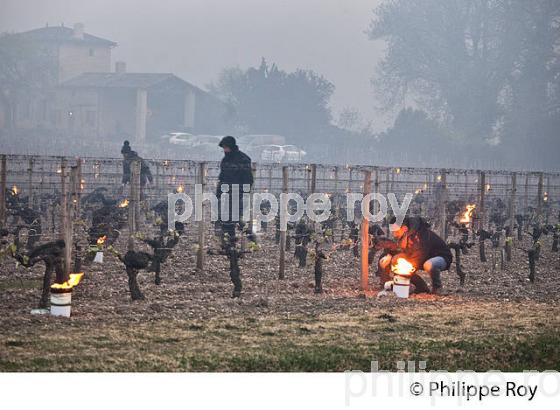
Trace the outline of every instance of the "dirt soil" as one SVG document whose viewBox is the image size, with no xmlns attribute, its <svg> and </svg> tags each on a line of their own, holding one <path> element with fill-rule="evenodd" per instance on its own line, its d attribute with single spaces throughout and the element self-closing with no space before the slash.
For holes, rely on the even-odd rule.
<svg viewBox="0 0 560 410">
<path fill-rule="evenodd" d="M 426 361 L 426 369 L 502 370 L 507 371 L 560 369 L 560 253 L 551 253 L 551 237 L 544 238 L 535 284 L 528 281 L 527 254 L 516 246 L 513 259 L 504 270 L 492 268 L 493 250 L 487 245 L 488 263 L 480 264 L 475 247 L 462 259 L 467 276 L 466 285 L 461 289 L 454 268 L 443 274 L 444 288 L 450 293 L 444 296 L 420 295 L 398 300 L 393 294 L 381 297 L 373 291 L 365 295 L 359 289 L 359 263 L 350 250 L 335 251 L 325 263 L 324 294 L 313 295 L 313 266 L 301 270 L 289 251 L 285 280 L 278 280 L 278 248 L 269 233 L 261 243 L 261 249 L 245 256 L 241 262 L 243 289 L 242 298 L 233 300 L 226 256 L 206 256 L 206 271 L 198 272 L 195 267 L 196 250 L 189 238 L 184 238 L 164 265 L 161 285 L 155 285 L 153 273 L 142 272 L 138 278 L 146 300 L 131 302 L 124 268 L 115 257 L 105 251 L 105 263 L 85 267 L 85 278 L 73 293 L 71 319 L 29 313 L 38 305 L 43 265 L 28 269 L 16 267 L 14 259 L 0 260 L 0 371 L 320 371 L 369 370 L 372 361 L 378 361 L 381 369 L 394 370 L 400 360 Z M 370 277 L 372 288 L 377 280 L 372 267 Z M 117 243 L 117 249 L 125 250 L 124 238 Z M 528 248 L 528 244 L 515 245 Z"/>
</svg>

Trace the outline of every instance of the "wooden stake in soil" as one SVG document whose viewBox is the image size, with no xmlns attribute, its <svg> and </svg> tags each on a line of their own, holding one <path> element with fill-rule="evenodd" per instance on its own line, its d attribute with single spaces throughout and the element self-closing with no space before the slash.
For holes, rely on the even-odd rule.
<svg viewBox="0 0 560 410">
<path fill-rule="evenodd" d="M 509 226 L 510 236 L 514 237 L 513 236 L 515 217 L 515 201 L 517 190 L 517 175 L 514 171 L 511 176 L 511 189 L 509 201 L 508 212 Z"/>
<path fill-rule="evenodd" d="M 81 197 L 83 189 L 82 176 L 82 162 L 81 158 L 77 158 L 77 178 L 75 190 L 75 205 L 76 215 L 80 216 L 80 211 Z"/>
<path fill-rule="evenodd" d="M 197 269 L 203 272 L 204 266 L 204 260 L 205 238 L 205 203 L 203 200 L 202 205 L 202 215 L 200 216 L 200 220 L 198 224 L 198 237 L 197 264 Z M 203 162 L 199 164 L 199 180 L 198 182 L 201 186 L 201 192 L 203 193 L 206 187 L 207 162 Z"/>
<path fill-rule="evenodd" d="M 311 184 L 310 191 L 311 193 L 315 193 L 316 191 L 316 164 L 311 164 Z"/>
<path fill-rule="evenodd" d="M 440 202 L 440 222 L 439 220 L 441 237 L 445 240 L 447 239 L 447 203 L 448 199 L 447 182 L 447 173 L 444 169 L 441 172 L 441 180 L 442 186 Z"/>
<path fill-rule="evenodd" d="M 478 230 L 484 229 L 485 213 L 485 203 L 486 181 L 486 176 L 484 172 L 479 172 L 479 204 L 477 213 L 479 221 L 478 222 Z"/>
<path fill-rule="evenodd" d="M 28 207 L 32 209 L 34 208 L 33 203 L 33 165 L 34 161 L 32 156 L 29 160 L 28 175 Z"/>
<path fill-rule="evenodd" d="M 280 232 L 280 253 L 279 270 L 279 274 L 278 279 L 285 279 L 285 257 L 286 235 L 286 229 L 282 229 Z M 287 195 L 288 189 L 288 167 L 283 165 L 282 170 L 282 192 Z M 280 208 L 281 216 L 281 220 L 285 221 L 287 218 L 287 204 L 281 204 L 281 210 Z"/>
<path fill-rule="evenodd" d="M 369 222 L 365 214 L 362 209 L 363 214 L 362 216 L 361 239 L 361 288 L 364 292 L 368 290 L 369 274 L 368 251 L 369 253 Z M 363 190 L 364 196 L 369 195 L 371 191 L 371 171 L 366 169 L 365 173 Z M 369 203 L 367 209 L 369 212 Z"/>
<path fill-rule="evenodd" d="M 71 250 L 72 232 L 71 217 L 69 213 L 69 203 L 66 173 L 66 159 L 62 157 L 61 164 L 61 225 L 60 238 L 65 241 L 64 266 L 62 272 L 57 272 L 56 279 L 56 283 L 65 283 L 69 278 L 69 271 L 71 267 Z"/>
<path fill-rule="evenodd" d="M 537 214 L 539 223 L 542 223 L 543 221 L 542 215 L 543 211 L 543 200 L 544 178 L 543 173 L 539 173 L 538 186 L 537 210 Z"/>
<path fill-rule="evenodd" d="M 7 164 L 6 155 L 2 155 L 0 161 L 0 227 L 4 227 L 6 223 L 6 200 L 5 193 L 6 195 L 7 173 Z"/>
<path fill-rule="evenodd" d="M 72 269 L 73 230 L 73 223 L 75 212 L 75 206 L 73 198 L 74 198 L 78 181 L 78 170 L 77 166 L 72 166 L 70 170 L 70 174 L 69 189 L 66 194 L 68 198 L 66 202 L 67 210 L 66 214 L 68 219 L 65 225 L 65 270 L 68 276 Z"/>
<path fill-rule="evenodd" d="M 128 241 L 128 250 L 134 250 L 134 237 L 138 228 L 138 216 L 140 196 L 140 178 L 141 166 L 140 161 L 136 160 L 131 162 L 130 198 L 129 200 L 128 219 L 129 236 Z"/>
</svg>

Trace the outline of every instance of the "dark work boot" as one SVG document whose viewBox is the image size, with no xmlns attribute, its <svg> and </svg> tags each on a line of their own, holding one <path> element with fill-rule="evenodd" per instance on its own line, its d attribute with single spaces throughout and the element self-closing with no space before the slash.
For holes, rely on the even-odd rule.
<svg viewBox="0 0 560 410">
<path fill-rule="evenodd" d="M 421 276 L 416 273 L 413 273 L 410 279 L 410 283 L 414 285 L 415 289 L 414 293 L 418 294 L 419 293 L 430 293 L 430 289 L 427 284 Z"/>
<path fill-rule="evenodd" d="M 441 292 L 442 285 L 441 280 L 441 273 L 439 269 L 432 268 L 430 272 L 431 277 L 432 281 L 432 293 L 436 294 L 440 294 Z"/>
</svg>

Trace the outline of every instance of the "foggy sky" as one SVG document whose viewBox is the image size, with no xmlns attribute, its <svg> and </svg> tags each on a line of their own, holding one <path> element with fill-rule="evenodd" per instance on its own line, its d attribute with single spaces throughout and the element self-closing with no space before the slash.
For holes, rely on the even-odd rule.
<svg viewBox="0 0 560 410">
<path fill-rule="evenodd" d="M 358 109 L 365 118 L 375 120 L 375 129 L 384 129 L 387 125 L 375 111 L 376 104 L 370 81 L 383 48 L 382 44 L 369 41 L 364 33 L 372 16 L 372 11 L 380 0 L 109 0 L 0 0 L 0 32 L 14 32 L 63 23 L 71 28 L 76 21 L 84 23 L 86 32 L 117 42 L 118 46 L 113 51 L 113 67 L 116 60 L 126 61 L 128 72 L 171 72 L 201 87 L 216 79 L 222 68 L 237 65 L 243 68 L 258 65 L 262 56 L 289 72 L 297 68 L 311 69 L 323 75 L 337 87 L 331 103 L 336 117 L 341 108 L 352 107 Z"/>
</svg>

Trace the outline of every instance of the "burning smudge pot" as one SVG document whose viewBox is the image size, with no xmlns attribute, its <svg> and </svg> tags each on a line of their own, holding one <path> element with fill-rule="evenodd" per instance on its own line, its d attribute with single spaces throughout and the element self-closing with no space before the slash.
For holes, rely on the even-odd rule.
<svg viewBox="0 0 560 410">
<path fill-rule="evenodd" d="M 414 266 L 410 262 L 403 258 L 399 256 L 396 263 L 391 266 L 391 269 L 393 273 L 393 291 L 397 297 L 402 298 L 408 298 L 410 293 L 410 279 L 415 270 Z"/>
<path fill-rule="evenodd" d="M 72 291 L 75 286 L 77 286 L 84 274 L 85 273 L 71 273 L 69 280 L 61 284 L 57 283 L 50 286 L 50 299 L 51 303 L 50 314 L 54 316 L 59 316 L 70 317 L 71 313 L 71 303 Z"/>
</svg>

